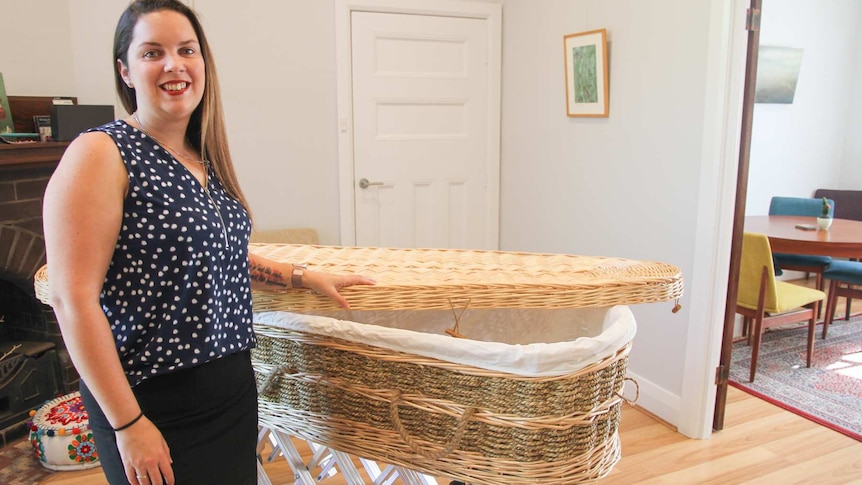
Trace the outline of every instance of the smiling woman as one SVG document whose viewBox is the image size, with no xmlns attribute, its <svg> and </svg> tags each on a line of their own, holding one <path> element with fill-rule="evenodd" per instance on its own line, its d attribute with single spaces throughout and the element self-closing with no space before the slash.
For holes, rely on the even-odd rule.
<svg viewBox="0 0 862 485">
<path fill-rule="evenodd" d="M 116 61 L 115 82 L 123 105 L 134 117 L 137 127 L 156 140 L 165 148 L 203 184 L 206 176 L 205 170 L 192 162 L 207 159 L 207 149 L 212 151 L 213 167 L 223 181 L 228 192 L 248 208 L 237 182 L 225 136 L 220 99 L 214 93 L 218 93 L 218 83 L 215 73 L 208 75 L 207 71 L 213 63 L 207 41 L 199 23 L 174 10 L 157 8 L 166 2 L 155 2 L 153 8 L 142 20 L 134 23 L 121 21 L 116 33 L 114 53 Z M 213 119 L 212 128 L 205 131 L 199 121 L 211 115 Z"/>
<path fill-rule="evenodd" d="M 248 353 L 254 342 L 248 302 L 249 281 L 247 243 L 251 226 L 243 197 L 235 180 L 221 121 L 217 88 L 206 72 L 209 58 L 206 40 L 194 13 L 179 1 L 134 1 L 120 18 L 115 37 L 116 81 L 130 118 L 109 123 L 78 137 L 67 150 L 48 187 L 45 201 L 46 241 L 55 308 L 67 346 L 81 376 L 81 395 L 89 414 L 104 473 L 111 484 L 253 483 L 255 479 L 256 393 Z M 213 165 L 197 163 L 210 146 Z M 212 437 L 197 443 L 193 440 L 210 432 Z M 100 187 L 99 191 L 81 190 L 88 186 Z M 156 238 L 160 248 L 149 245 Z"/>
<path fill-rule="evenodd" d="M 81 377 L 80 393 L 89 417 L 104 473 L 110 484 L 254 484 L 256 480 L 257 393 L 249 355 L 255 340 L 251 322 L 251 287 L 305 287 L 345 304 L 338 290 L 348 285 L 372 283 L 363 277 L 306 271 L 298 273 L 291 263 L 278 263 L 247 252 L 251 223 L 248 206 L 237 181 L 227 141 L 214 63 L 205 35 L 194 12 L 177 0 L 133 0 L 119 19 L 114 40 L 115 83 L 122 103 L 131 116 L 91 129 L 71 142 L 45 192 L 44 219 L 51 299 L 68 351 Z"/>
</svg>

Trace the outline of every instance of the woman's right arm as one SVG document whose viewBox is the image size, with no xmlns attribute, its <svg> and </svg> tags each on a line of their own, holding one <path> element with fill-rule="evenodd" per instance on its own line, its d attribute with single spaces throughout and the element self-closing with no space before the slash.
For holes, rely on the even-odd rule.
<svg viewBox="0 0 862 485">
<path fill-rule="evenodd" d="M 49 183 L 45 195 L 43 213 L 51 304 L 57 316 L 63 337 L 72 360 L 83 381 L 87 384 L 112 426 L 117 428 L 133 420 L 141 411 L 121 366 L 110 326 L 100 304 L 100 294 L 122 223 L 123 203 L 128 186 L 127 174 L 114 141 L 102 133 L 88 133 L 80 136 L 70 144 Z M 117 433 L 117 442 L 130 483 L 137 484 L 136 475 L 147 475 L 151 478 L 144 485 L 163 483 L 159 475 L 165 475 L 167 484 L 173 483 L 169 451 L 160 431 L 145 417 L 128 429 Z"/>
</svg>

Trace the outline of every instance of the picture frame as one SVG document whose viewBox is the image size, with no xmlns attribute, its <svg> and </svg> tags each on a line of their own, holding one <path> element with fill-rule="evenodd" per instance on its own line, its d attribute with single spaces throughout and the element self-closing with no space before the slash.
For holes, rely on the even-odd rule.
<svg viewBox="0 0 862 485">
<path fill-rule="evenodd" d="M 756 70 L 755 103 L 786 104 L 793 104 L 800 73 L 803 56 L 803 49 L 797 48 L 778 46 L 760 45 L 758 49 L 758 61 Z"/>
<path fill-rule="evenodd" d="M 52 130 L 52 121 L 50 115 L 35 115 L 33 116 L 35 132 L 39 134 L 39 140 L 43 142 L 53 141 Z"/>
<path fill-rule="evenodd" d="M 606 28 L 584 32 L 564 35 L 564 56 L 566 95 L 566 111 L 568 117 L 609 117 L 609 87 L 608 64 L 607 35 Z"/>
<path fill-rule="evenodd" d="M 2 73 L 0 73 L 0 134 L 6 134 L 15 132 L 14 123 L 6 91 Z"/>
</svg>

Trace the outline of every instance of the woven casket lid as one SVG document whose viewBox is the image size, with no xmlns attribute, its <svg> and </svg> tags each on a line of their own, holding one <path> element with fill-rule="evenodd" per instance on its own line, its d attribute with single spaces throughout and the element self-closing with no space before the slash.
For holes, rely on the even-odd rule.
<svg viewBox="0 0 862 485">
<path fill-rule="evenodd" d="M 374 279 L 377 284 L 348 287 L 340 291 L 354 310 L 386 310 L 476 308 L 568 308 L 622 305 L 667 301 L 679 298 L 683 291 L 682 273 L 676 266 L 663 263 L 616 258 L 534 253 L 445 249 L 409 249 L 271 244 L 252 244 L 249 249 L 255 254 L 279 261 L 309 264 L 309 269 L 342 274 L 359 274 Z M 257 291 L 253 291 L 254 311 L 319 311 L 340 309 L 330 298 L 307 291 Z"/>
</svg>

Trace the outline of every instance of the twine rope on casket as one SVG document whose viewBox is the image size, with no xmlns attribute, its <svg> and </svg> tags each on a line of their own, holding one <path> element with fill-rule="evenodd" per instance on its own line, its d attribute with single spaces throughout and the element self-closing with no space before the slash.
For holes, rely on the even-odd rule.
<svg viewBox="0 0 862 485">
<path fill-rule="evenodd" d="M 468 338 L 460 333 L 459 327 L 461 318 L 468 308 L 470 303 L 470 299 L 468 299 L 464 307 L 459 314 L 455 312 L 455 306 L 451 299 L 448 299 L 450 307 L 452 311 L 454 320 L 454 324 L 453 328 L 444 330 L 446 333 L 456 338 Z"/>
<path fill-rule="evenodd" d="M 280 365 L 272 370 L 263 381 L 260 385 L 258 391 L 259 395 L 269 395 L 270 392 L 279 385 L 281 376 L 285 374 L 295 374 L 297 371 L 286 365 Z"/>
<path fill-rule="evenodd" d="M 430 460 L 437 460 L 448 455 L 458 447 L 465 433 L 468 424 L 477 411 L 477 407 L 471 407 L 467 408 L 459 419 L 449 443 L 442 449 L 435 452 L 424 450 L 420 447 L 406 429 L 401 421 L 399 413 L 399 405 L 402 401 L 402 394 L 400 390 L 395 390 L 390 404 L 390 416 L 392 423 L 402 440 L 418 455 Z"/>
</svg>

